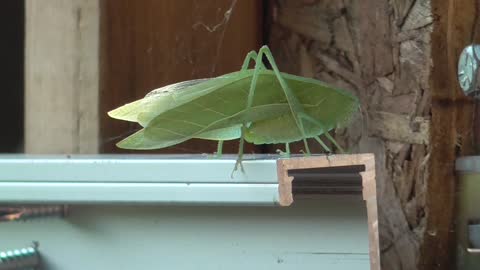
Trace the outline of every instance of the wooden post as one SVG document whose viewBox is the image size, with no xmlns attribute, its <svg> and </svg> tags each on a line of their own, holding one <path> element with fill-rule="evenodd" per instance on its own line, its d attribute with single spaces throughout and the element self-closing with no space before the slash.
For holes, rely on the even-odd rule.
<svg viewBox="0 0 480 270">
<path fill-rule="evenodd" d="M 99 49 L 99 0 L 75 0 L 71 1 L 53 0 L 40 1 L 26 0 L 25 81 L 25 153 L 96 153 L 98 149 L 98 89 L 99 76 L 98 72 L 99 60 L 98 53 Z"/>
<path fill-rule="evenodd" d="M 431 109 L 432 118 L 431 129 L 431 159 L 429 169 L 430 175 L 427 183 L 426 212 L 427 216 L 424 237 L 422 245 L 419 269 L 454 269 L 453 259 L 455 252 L 455 202 L 456 188 L 454 160 L 460 155 L 473 154 L 473 143 L 474 111 L 473 100 L 464 96 L 457 79 L 457 68 L 459 56 L 464 48 L 473 42 L 480 43 L 480 28 L 476 27 L 480 21 L 478 14 L 479 3 L 475 0 L 451 0 L 447 1 L 437 0 L 431 2 L 433 14 L 437 18 L 431 37 L 431 52 L 432 64 L 430 82 L 432 96 Z"/>
</svg>

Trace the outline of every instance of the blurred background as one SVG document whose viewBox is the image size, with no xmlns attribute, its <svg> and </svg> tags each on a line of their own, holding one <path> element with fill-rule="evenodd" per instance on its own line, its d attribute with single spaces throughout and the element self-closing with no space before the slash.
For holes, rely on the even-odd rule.
<svg viewBox="0 0 480 270">
<path fill-rule="evenodd" d="M 0 11 L 0 34 L 2 37 L 0 44 L 0 57 L 1 61 L 0 70 L 2 85 L 1 89 L 2 96 L 0 104 L 0 114 L 5 124 L 0 129 L 0 153 L 5 152 L 24 152 L 24 27 L 25 23 L 24 16 L 24 1 L 5 1 Z"/>
</svg>

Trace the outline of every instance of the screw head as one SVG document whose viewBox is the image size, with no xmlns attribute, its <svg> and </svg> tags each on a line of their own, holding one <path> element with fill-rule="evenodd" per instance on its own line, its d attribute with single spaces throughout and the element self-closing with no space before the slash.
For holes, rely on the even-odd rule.
<svg viewBox="0 0 480 270">
<path fill-rule="evenodd" d="M 461 53 L 458 65 L 458 77 L 459 83 L 465 94 L 467 95 L 474 92 L 480 85 L 477 79 L 479 71 L 480 61 L 480 45 L 468 45 Z"/>
<path fill-rule="evenodd" d="M 21 257 L 22 254 L 20 250 L 14 250 L 13 253 L 16 258 Z"/>
<path fill-rule="evenodd" d="M 0 252 L 0 260 L 1 262 L 6 261 L 8 257 L 6 253 L 7 252 Z"/>
</svg>

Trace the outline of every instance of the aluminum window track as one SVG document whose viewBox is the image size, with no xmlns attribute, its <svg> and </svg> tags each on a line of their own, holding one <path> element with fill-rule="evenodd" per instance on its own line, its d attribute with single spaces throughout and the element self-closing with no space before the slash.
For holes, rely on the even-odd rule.
<svg viewBox="0 0 480 270">
<path fill-rule="evenodd" d="M 332 194 L 362 194 L 362 178 L 360 174 L 365 171 L 365 164 L 360 164 L 323 168 L 320 163 L 317 168 L 283 168 L 287 174 L 282 181 L 282 164 L 291 160 L 301 160 L 308 163 L 316 159 L 334 160 L 341 159 L 344 155 L 304 158 L 280 159 L 276 156 L 247 156 L 244 162 L 245 173 L 238 171 L 232 174 L 236 156 L 227 156 L 219 160 L 199 155 L 116 155 L 68 156 L 0 155 L 0 203 L 29 204 L 96 204 L 100 203 L 159 204 L 201 204 L 287 206 L 293 202 L 293 196 L 308 196 Z M 282 187 L 287 187 L 287 193 L 282 191 Z"/>
</svg>

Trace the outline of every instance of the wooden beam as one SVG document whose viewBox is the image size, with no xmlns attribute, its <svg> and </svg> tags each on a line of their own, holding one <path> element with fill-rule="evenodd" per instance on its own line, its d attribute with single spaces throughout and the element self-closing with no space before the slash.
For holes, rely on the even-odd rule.
<svg viewBox="0 0 480 270">
<path fill-rule="evenodd" d="M 455 233 L 454 229 L 455 211 L 455 198 L 456 192 L 454 166 L 457 154 L 469 154 L 472 148 L 473 101 L 463 95 L 457 80 L 457 65 L 460 54 L 464 47 L 474 42 L 480 42 L 477 25 L 479 20 L 478 13 L 478 0 L 433 0 L 431 4 L 435 20 L 434 27 L 431 37 L 432 43 L 431 52 L 432 64 L 430 82 L 432 99 L 431 112 L 432 116 L 431 129 L 431 142 L 429 171 L 430 175 L 427 182 L 426 209 L 427 221 L 418 269 L 453 269 L 453 259 L 455 251 Z"/>
</svg>

